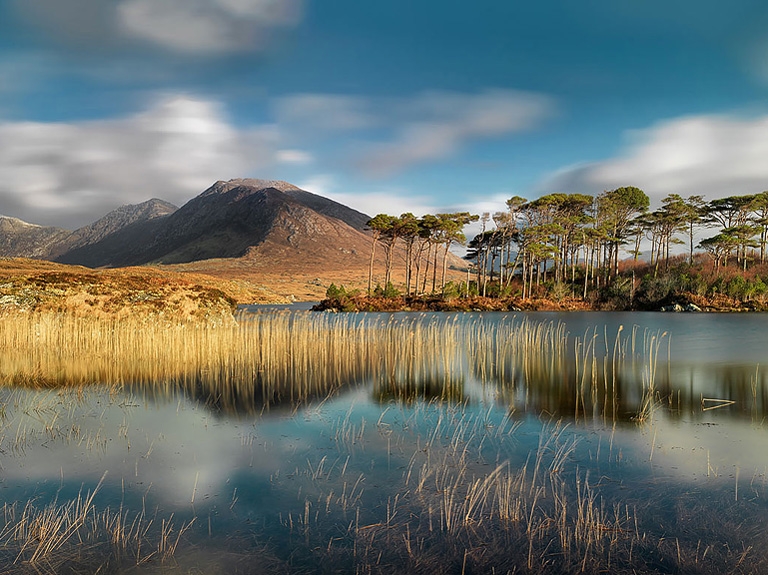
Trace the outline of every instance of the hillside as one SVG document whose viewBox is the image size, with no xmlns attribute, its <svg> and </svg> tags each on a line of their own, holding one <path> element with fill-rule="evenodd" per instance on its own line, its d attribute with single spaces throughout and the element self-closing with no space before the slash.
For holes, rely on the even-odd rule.
<svg viewBox="0 0 768 575">
<path fill-rule="evenodd" d="M 44 228 L 8 218 L 6 223 L 17 231 L 3 235 L 6 246 L 0 245 L 0 257 L 31 257 L 93 268 L 115 268 L 150 265 L 173 272 L 200 273 L 243 282 L 257 283 L 284 297 L 305 300 L 321 300 L 329 283 L 341 283 L 351 287 L 364 287 L 367 283 L 372 238 L 364 229 L 369 216 L 329 199 L 309 193 L 284 181 L 248 179 L 219 181 L 179 208 L 159 199 L 118 208 L 91 224 L 72 232 L 55 228 Z M 377 249 L 373 283 L 383 282 L 384 250 Z M 396 250 L 393 281 L 403 283 L 403 253 Z M 453 256 L 449 265 L 463 267 L 463 261 Z M 246 295 L 238 302 L 251 303 Z M 462 274 L 450 273 L 456 280 Z"/>
<path fill-rule="evenodd" d="M 52 247 L 46 258 L 63 263 L 76 264 L 92 267 L 111 266 L 119 266 L 132 258 L 134 246 L 141 245 L 147 237 L 152 237 L 163 218 L 171 214 L 179 208 L 160 199 L 152 199 L 140 204 L 123 206 L 109 213 L 95 222 L 73 232 Z"/>
<path fill-rule="evenodd" d="M 16 218 L 0 215 L 0 255 L 7 257 L 18 257 L 47 258 L 51 252 L 52 246 L 61 241 L 70 233 L 66 230 L 55 227 L 47 227 L 28 223 Z"/>
<path fill-rule="evenodd" d="M 64 263 L 86 265 L 90 267 L 185 263 L 216 258 L 237 258 L 247 256 L 253 247 L 266 242 L 295 248 L 301 242 L 296 235 L 309 234 L 314 242 L 323 246 L 329 243 L 361 243 L 362 230 L 368 216 L 325 198 L 311 194 L 285 182 L 277 181 L 239 179 L 226 182 L 219 181 L 180 208 L 159 200 L 151 200 L 137 206 L 123 206 L 92 224 L 74 232 L 58 243 L 45 257 Z M 332 232 L 328 238 L 324 232 Z M 298 256 L 292 252 L 289 257 Z"/>
</svg>

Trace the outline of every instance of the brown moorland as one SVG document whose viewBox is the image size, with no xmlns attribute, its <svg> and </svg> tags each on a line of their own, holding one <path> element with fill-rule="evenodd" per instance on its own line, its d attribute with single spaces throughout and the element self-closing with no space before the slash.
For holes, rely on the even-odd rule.
<svg viewBox="0 0 768 575">
<path fill-rule="evenodd" d="M 126 315 L 164 317 L 176 320 L 208 319 L 230 317 L 237 303 L 283 303 L 287 301 L 276 293 L 244 279 L 224 279 L 196 273 L 182 273 L 150 267 L 136 267 L 105 269 L 96 269 L 21 258 L 0 258 L 0 312 L 63 311 L 77 315 L 121 317 Z"/>
<path fill-rule="evenodd" d="M 360 233 L 361 241 L 357 245 L 341 248 L 308 240 L 303 241 L 298 249 L 275 242 L 268 241 L 250 249 L 246 256 L 239 258 L 216 258 L 180 264 L 157 265 L 158 269 L 187 274 L 203 274 L 237 282 L 251 282 L 262 286 L 289 301 L 318 301 L 326 298 L 326 290 L 331 284 L 342 285 L 349 289 L 359 289 L 364 292 L 367 287 L 371 245 L 372 239 Z M 392 270 L 392 283 L 400 289 L 405 285 L 404 252 L 398 248 L 395 252 Z M 467 264 L 454 254 L 449 254 L 449 267 L 446 274 L 446 281 L 460 282 L 466 279 L 466 272 L 456 268 Z M 384 248 L 380 246 L 376 248 L 373 278 L 373 286 L 383 285 L 385 275 Z M 440 273 L 439 269 L 437 279 L 439 290 Z M 250 303 L 239 299 L 238 303 Z"/>
</svg>

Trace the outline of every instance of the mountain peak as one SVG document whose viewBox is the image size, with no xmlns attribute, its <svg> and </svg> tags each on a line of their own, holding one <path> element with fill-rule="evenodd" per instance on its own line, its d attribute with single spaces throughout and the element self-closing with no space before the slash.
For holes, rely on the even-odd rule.
<svg viewBox="0 0 768 575">
<path fill-rule="evenodd" d="M 15 217 L 0 214 L 0 220 L 5 220 L 8 224 L 20 227 L 35 228 L 40 228 L 44 227 L 37 224 L 30 223 Z"/>
<path fill-rule="evenodd" d="M 236 188 L 244 187 L 253 188 L 254 190 L 275 189 L 282 192 L 297 191 L 302 191 L 297 186 L 281 180 L 271 180 L 251 178 L 238 178 L 225 181 L 218 181 L 200 195 L 206 196 L 226 193 Z"/>
</svg>

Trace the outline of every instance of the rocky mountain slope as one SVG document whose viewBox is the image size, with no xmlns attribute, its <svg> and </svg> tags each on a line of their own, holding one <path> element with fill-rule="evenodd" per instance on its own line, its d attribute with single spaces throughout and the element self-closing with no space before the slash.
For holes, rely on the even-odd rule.
<svg viewBox="0 0 768 575">
<path fill-rule="evenodd" d="M 179 209 L 174 205 L 159 199 L 152 199 L 136 205 L 125 205 L 109 213 L 95 222 L 77 230 L 68 236 L 63 244 L 65 249 L 70 250 L 93 244 L 127 227 L 137 223 L 151 220 L 168 215 Z"/>
<path fill-rule="evenodd" d="M 0 215 L 0 255 L 7 257 L 18 257 L 47 258 L 53 246 L 68 236 L 69 231 L 59 228 L 42 226 L 28 223 L 16 218 Z"/>
<path fill-rule="evenodd" d="M 123 206 L 109 213 L 95 222 L 71 233 L 52 246 L 45 258 L 63 263 L 85 265 L 91 267 L 111 266 L 116 267 L 133 258 L 134 246 L 143 244 L 146 238 L 153 236 L 162 219 L 176 211 L 177 207 L 163 200 L 152 199 L 139 204 Z"/>
<path fill-rule="evenodd" d="M 71 249 L 52 255 L 56 261 L 93 267 L 151 264 L 176 264 L 219 258 L 256 257 L 253 248 L 263 244 L 283 246 L 291 251 L 294 258 L 303 247 L 326 252 L 330 243 L 334 246 L 370 242 L 360 230 L 369 217 L 328 199 L 303 191 L 287 183 L 259 180 L 233 180 L 226 182 L 218 182 L 180 208 L 156 201 L 140 210 L 135 206 L 130 207 L 131 218 L 123 217 L 128 207 L 117 210 L 86 229 L 73 232 L 78 239 Z M 261 255 L 275 265 L 274 256 L 261 250 Z"/>
</svg>

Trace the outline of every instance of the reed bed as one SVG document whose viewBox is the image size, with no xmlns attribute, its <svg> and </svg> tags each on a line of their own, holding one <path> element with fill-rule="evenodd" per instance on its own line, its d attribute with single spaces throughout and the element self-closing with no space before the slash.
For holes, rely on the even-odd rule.
<svg viewBox="0 0 768 575">
<path fill-rule="evenodd" d="M 477 316 L 469 320 L 459 315 L 377 316 L 278 313 L 241 315 L 236 323 L 155 323 L 130 318 L 106 319 L 43 313 L 0 316 L 0 384 L 44 387 L 80 386 L 94 383 L 141 386 L 151 395 L 167 395 L 179 389 L 224 411 L 256 412 L 278 404 L 292 405 L 314 399 L 322 399 L 349 385 L 374 383 L 374 395 L 382 401 L 439 398 L 463 402 L 469 382 L 495 386 L 501 399 L 516 409 L 617 419 L 633 417 L 644 409 L 643 400 L 652 394 L 660 335 L 632 333 L 622 337 L 621 331 L 601 344 L 597 332 L 573 339 L 562 324 L 540 323 L 514 316 L 491 322 Z"/>
<path fill-rule="evenodd" d="M 132 319 L 109 320 L 50 314 L 0 317 L 0 382 L 6 385 L 0 400 L 0 452 L 22 456 L 29 442 L 85 441 L 89 451 L 102 449 L 99 431 L 82 432 L 61 405 L 50 406 L 61 391 L 41 390 L 22 410 L 39 425 L 10 428 L 4 410 L 19 411 L 13 385 L 47 388 L 72 387 L 65 402 L 79 402 L 82 386 L 99 382 L 104 393 L 133 386 L 146 394 L 164 396 L 181 392 L 224 411 L 242 412 L 323 399 L 348 385 L 371 385 L 375 399 L 387 403 L 374 425 L 354 416 L 352 407 L 329 431 L 333 449 L 308 460 L 305 469 L 275 475 L 270 488 L 298 493 L 295 506 L 272 518 L 259 518 L 263 541 L 246 525 L 244 549 L 265 549 L 271 567 L 263 572 L 446 573 L 760 572 L 768 558 L 737 547 L 739 532 L 725 524 L 721 532 L 705 532 L 699 527 L 717 519 L 706 505 L 681 505 L 676 517 L 678 538 L 670 538 L 650 502 L 625 493 L 606 476 L 578 468 L 579 439 L 572 426 L 583 419 L 651 421 L 659 398 L 657 366 L 665 335 L 622 328 L 615 335 L 594 330 L 574 339 L 560 323 L 533 323 L 522 317 L 486 318 L 455 315 L 385 316 L 277 313 L 240 316 L 236 324 L 149 323 Z M 68 502 L 6 504 L 0 523 L 0 561 L 9 573 L 118 572 L 151 563 L 172 564 L 180 553 L 179 544 L 196 524 L 94 505 L 97 488 Z M 535 446 L 520 454 L 518 407 L 537 415 L 546 412 L 562 415 L 542 423 Z M 472 387 L 491 388 L 505 409 L 469 407 Z M 742 496 L 731 514 L 736 519 L 745 502 Z M 618 461 L 610 451 L 602 472 Z M 229 510 L 236 514 L 239 505 L 234 494 Z M 240 572 L 255 572 L 246 560 Z M 667 494 L 670 509 L 680 504 Z M 724 545 L 712 543 L 727 534 Z"/>
</svg>

